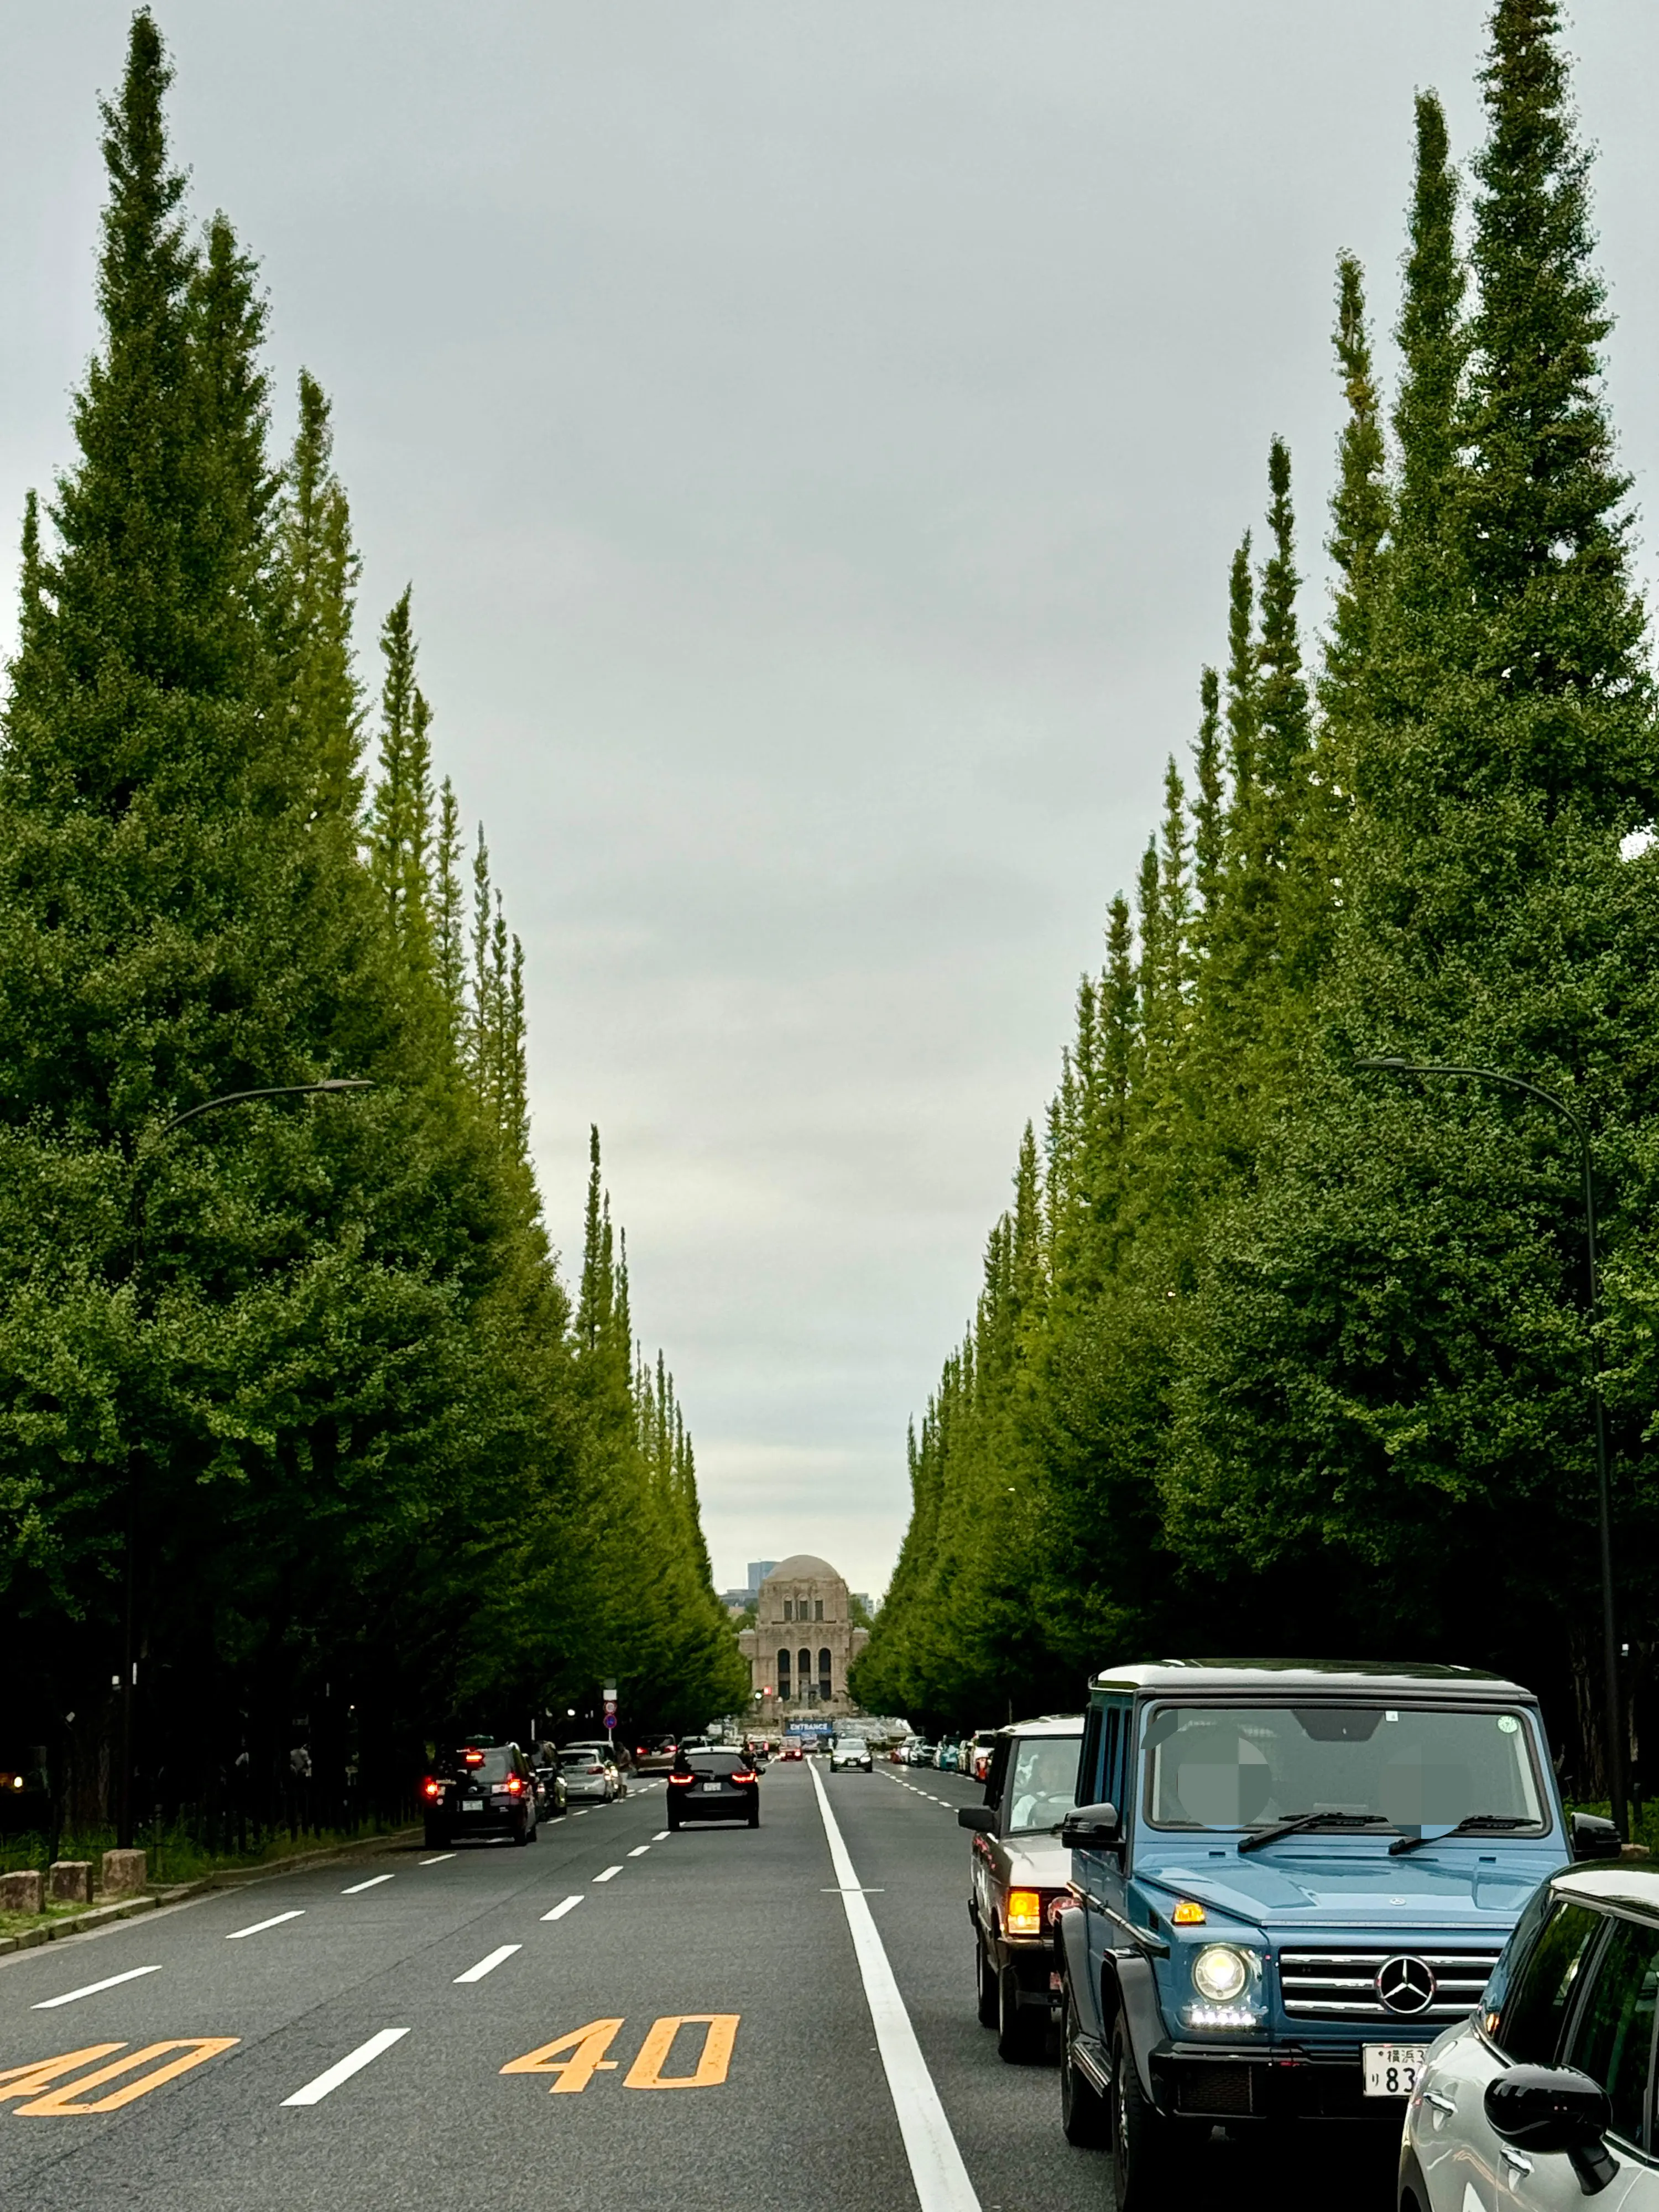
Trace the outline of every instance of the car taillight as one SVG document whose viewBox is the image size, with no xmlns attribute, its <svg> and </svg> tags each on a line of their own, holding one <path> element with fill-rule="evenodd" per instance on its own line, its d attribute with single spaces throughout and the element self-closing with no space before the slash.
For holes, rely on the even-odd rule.
<svg viewBox="0 0 1659 2212">
<path fill-rule="evenodd" d="M 1042 1933 L 1042 1901 L 1040 1893 L 1034 1890 L 1016 1888 L 1009 1891 L 1005 1912 L 1006 1932 L 1012 1936 L 1035 1936 Z"/>
<path fill-rule="evenodd" d="M 754 1771 L 733 1771 L 729 1778 L 733 1784 L 753 1784 L 758 1779 Z"/>
<path fill-rule="evenodd" d="M 427 1778 L 423 1783 L 422 1787 L 423 1794 L 429 1798 L 435 1798 L 442 1795 L 443 1784 L 433 1778 Z"/>
<path fill-rule="evenodd" d="M 510 1776 L 507 1780 L 504 1786 L 508 1794 L 520 1795 L 523 1793 L 524 1784 L 522 1778 L 517 1776 Z"/>
<path fill-rule="evenodd" d="M 684 1786 L 690 1784 L 695 1778 L 691 1772 L 672 1772 L 669 1780 L 671 1786 Z"/>
<path fill-rule="evenodd" d="M 464 1764 L 470 1767 L 478 1767 L 483 1764 L 483 1755 L 482 1752 L 468 1751 L 464 1753 Z"/>
</svg>

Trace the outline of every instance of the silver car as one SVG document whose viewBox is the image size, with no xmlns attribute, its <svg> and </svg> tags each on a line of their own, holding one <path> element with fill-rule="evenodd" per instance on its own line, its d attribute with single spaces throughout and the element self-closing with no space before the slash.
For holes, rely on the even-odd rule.
<svg viewBox="0 0 1659 2212">
<path fill-rule="evenodd" d="M 998 1732 L 981 1805 L 959 1808 L 958 1822 L 973 1832 L 969 1908 L 975 1934 L 980 2021 L 996 2029 L 998 2054 L 1012 2063 L 1041 2057 L 1051 2023 L 1059 2018 L 1060 1990 L 1054 1950 L 1054 1920 L 1060 1901 L 1068 1895 L 1072 1853 L 1059 1844 L 1059 1827 L 1073 1808 L 1084 1722 L 1080 1716 L 1063 1716 L 1018 1723 Z"/>
<path fill-rule="evenodd" d="M 582 1799 L 608 1803 L 626 1795 L 626 1784 L 611 1747 L 602 1741 L 563 1746 L 559 1752 L 559 1765 L 568 1802 Z"/>
<path fill-rule="evenodd" d="M 1475 2013 L 1433 2044 L 1412 2088 L 1401 2150 L 1399 2212 L 1575 2212 L 1591 2196 L 1608 2212 L 1659 2212 L 1654 2110 L 1654 2046 L 1659 1984 L 1659 1869 L 1622 1864 L 1564 1872 L 1548 1881 L 1527 1905 Z"/>
<path fill-rule="evenodd" d="M 868 1772 L 873 1771 L 872 1757 L 867 1742 L 860 1736 L 837 1736 L 833 1744 L 830 1753 L 830 1771 L 859 1771 Z"/>
</svg>

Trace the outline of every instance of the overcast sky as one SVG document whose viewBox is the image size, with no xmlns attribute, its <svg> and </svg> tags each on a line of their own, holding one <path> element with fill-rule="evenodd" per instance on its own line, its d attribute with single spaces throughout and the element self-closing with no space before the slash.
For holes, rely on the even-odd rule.
<svg viewBox="0 0 1659 2212">
<path fill-rule="evenodd" d="M 667 1349 L 693 1427 L 718 1581 L 738 1581 L 749 1558 L 819 1551 L 872 1593 L 884 1585 L 907 1515 L 903 1434 L 969 1312 L 1023 1122 L 1049 1095 L 1079 974 L 1156 817 L 1164 756 L 1188 744 L 1199 664 L 1219 653 L 1230 550 L 1261 507 L 1267 438 L 1281 430 L 1295 451 L 1310 620 L 1325 602 L 1320 544 L 1340 404 L 1327 342 L 1338 249 L 1365 259 L 1380 322 L 1393 320 L 1416 86 L 1443 91 L 1461 155 L 1475 143 L 1481 0 L 158 0 L 179 74 L 171 113 L 199 215 L 224 207 L 267 272 L 283 437 L 301 362 L 329 387 L 365 564 L 364 637 L 411 578 L 441 767 L 482 817 L 529 965 L 536 1148 L 554 1235 L 578 1242 L 587 1123 L 600 1123 L 642 1334 Z M 0 0 L 0 528 L 69 456 L 65 400 L 88 351 L 99 168 L 94 98 L 118 79 L 129 8 L 118 0 Z M 1613 309 L 1611 392 L 1640 499 L 1656 463 L 1659 11 L 1650 0 L 1592 0 L 1573 29 Z"/>
</svg>

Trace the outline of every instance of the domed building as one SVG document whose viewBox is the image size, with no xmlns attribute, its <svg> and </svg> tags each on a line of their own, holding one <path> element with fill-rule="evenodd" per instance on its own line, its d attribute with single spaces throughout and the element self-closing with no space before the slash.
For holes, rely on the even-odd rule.
<svg viewBox="0 0 1659 2212">
<path fill-rule="evenodd" d="M 757 1600 L 757 1625 L 739 1634 L 739 1648 L 750 1664 L 754 1717 L 759 1723 L 787 1726 L 791 1718 L 805 1716 L 834 1719 L 857 1711 L 847 1688 L 848 1668 L 868 1642 L 868 1631 L 852 1625 L 847 1583 L 824 1559 L 801 1553 L 778 1563 L 761 1583 Z"/>
</svg>

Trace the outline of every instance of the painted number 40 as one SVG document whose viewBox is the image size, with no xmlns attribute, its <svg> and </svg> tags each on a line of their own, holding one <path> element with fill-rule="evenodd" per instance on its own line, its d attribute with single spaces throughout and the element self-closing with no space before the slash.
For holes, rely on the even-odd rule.
<svg viewBox="0 0 1659 2212">
<path fill-rule="evenodd" d="M 726 2081 L 740 2014 L 712 2014 L 660 2016 L 653 2024 L 623 2081 L 623 2087 L 647 2090 L 693 2089 L 719 2085 Z M 504 2075 L 533 2074 L 550 2075 L 550 2094 L 576 2094 L 586 2088 L 596 2073 L 619 2071 L 619 2063 L 606 2055 L 624 2023 L 622 2018 L 598 2020 L 568 2033 L 507 2063 L 500 2071 Z M 668 2072 L 671 2061 L 684 2069 L 696 2052 L 690 2071 Z M 687 2039 L 677 2055 L 675 2045 L 684 2031 Z"/>
</svg>

